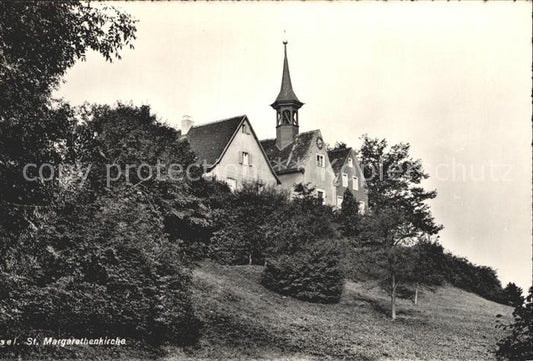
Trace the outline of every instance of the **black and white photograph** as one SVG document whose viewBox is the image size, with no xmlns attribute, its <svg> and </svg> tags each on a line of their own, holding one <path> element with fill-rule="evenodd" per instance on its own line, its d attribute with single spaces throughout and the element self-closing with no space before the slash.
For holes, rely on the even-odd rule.
<svg viewBox="0 0 533 361">
<path fill-rule="evenodd" d="M 533 360 L 532 176 L 532 1 L 0 1 L 0 360 L 99 360 L 226 361 Z"/>
</svg>

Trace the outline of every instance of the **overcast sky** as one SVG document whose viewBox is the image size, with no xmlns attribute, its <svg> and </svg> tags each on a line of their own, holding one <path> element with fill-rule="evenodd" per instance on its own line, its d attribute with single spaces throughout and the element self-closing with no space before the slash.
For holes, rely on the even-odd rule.
<svg viewBox="0 0 533 361">
<path fill-rule="evenodd" d="M 110 63 L 91 53 L 86 62 L 76 64 L 68 73 L 58 95 L 75 104 L 90 102 L 114 104 L 117 100 L 149 105 L 160 118 L 177 127 L 183 114 L 192 116 L 196 124 L 247 114 L 260 138 L 275 137 L 275 112 L 270 106 L 280 88 L 283 51 L 282 40 L 287 38 L 292 84 L 297 95 L 305 104 L 300 111 L 300 132 L 320 128 L 326 142 L 343 141 L 358 148 L 361 134 L 388 139 L 389 143 L 410 142 L 413 156 L 420 158 L 430 177 L 424 186 L 437 189 L 439 195 L 431 204 L 436 219 L 445 226 L 440 239 L 445 248 L 476 263 L 495 267 L 502 282 L 514 281 L 526 289 L 531 283 L 531 61 L 531 4 L 526 2 L 452 3 L 407 2 L 277 3 L 228 3 L 139 2 L 114 4 L 139 19 L 135 50 L 124 50 L 122 60 Z"/>
</svg>

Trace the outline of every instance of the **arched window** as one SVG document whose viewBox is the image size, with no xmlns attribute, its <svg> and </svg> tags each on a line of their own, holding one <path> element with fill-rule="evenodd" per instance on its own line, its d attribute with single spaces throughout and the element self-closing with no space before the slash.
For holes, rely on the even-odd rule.
<svg viewBox="0 0 533 361">
<path fill-rule="evenodd" d="M 283 124 L 291 124 L 291 114 L 290 110 L 284 110 L 283 113 Z"/>
</svg>

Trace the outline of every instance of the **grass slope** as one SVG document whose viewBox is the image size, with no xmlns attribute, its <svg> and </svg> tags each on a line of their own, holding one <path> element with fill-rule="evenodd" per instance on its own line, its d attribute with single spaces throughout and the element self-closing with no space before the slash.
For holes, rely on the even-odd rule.
<svg viewBox="0 0 533 361">
<path fill-rule="evenodd" d="M 510 319 L 512 309 L 486 300 L 476 295 L 451 287 L 438 288 L 435 292 L 427 290 L 419 297 L 420 303 L 417 307 L 409 300 L 398 299 L 398 318 L 395 322 L 388 318 L 389 296 L 374 282 L 356 283 L 347 281 L 341 303 L 333 305 L 314 304 L 281 296 L 264 288 L 259 283 L 262 266 L 221 266 L 207 261 L 194 271 L 194 295 L 197 312 L 204 323 L 200 345 L 186 349 L 169 349 L 170 355 L 166 360 L 251 360 L 255 359 L 282 360 L 375 360 L 380 359 L 431 360 L 487 360 L 494 359 L 492 352 L 497 339 L 501 336 L 494 326 L 495 316 L 499 313 Z"/>
</svg>

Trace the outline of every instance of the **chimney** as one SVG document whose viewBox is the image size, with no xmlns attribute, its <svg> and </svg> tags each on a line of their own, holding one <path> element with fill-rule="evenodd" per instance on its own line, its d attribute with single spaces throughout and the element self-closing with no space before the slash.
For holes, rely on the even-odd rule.
<svg viewBox="0 0 533 361">
<path fill-rule="evenodd" d="M 194 125 L 194 123 L 191 116 L 187 115 L 183 115 L 182 120 L 181 127 L 182 135 L 186 135 L 189 131 Z"/>
</svg>

